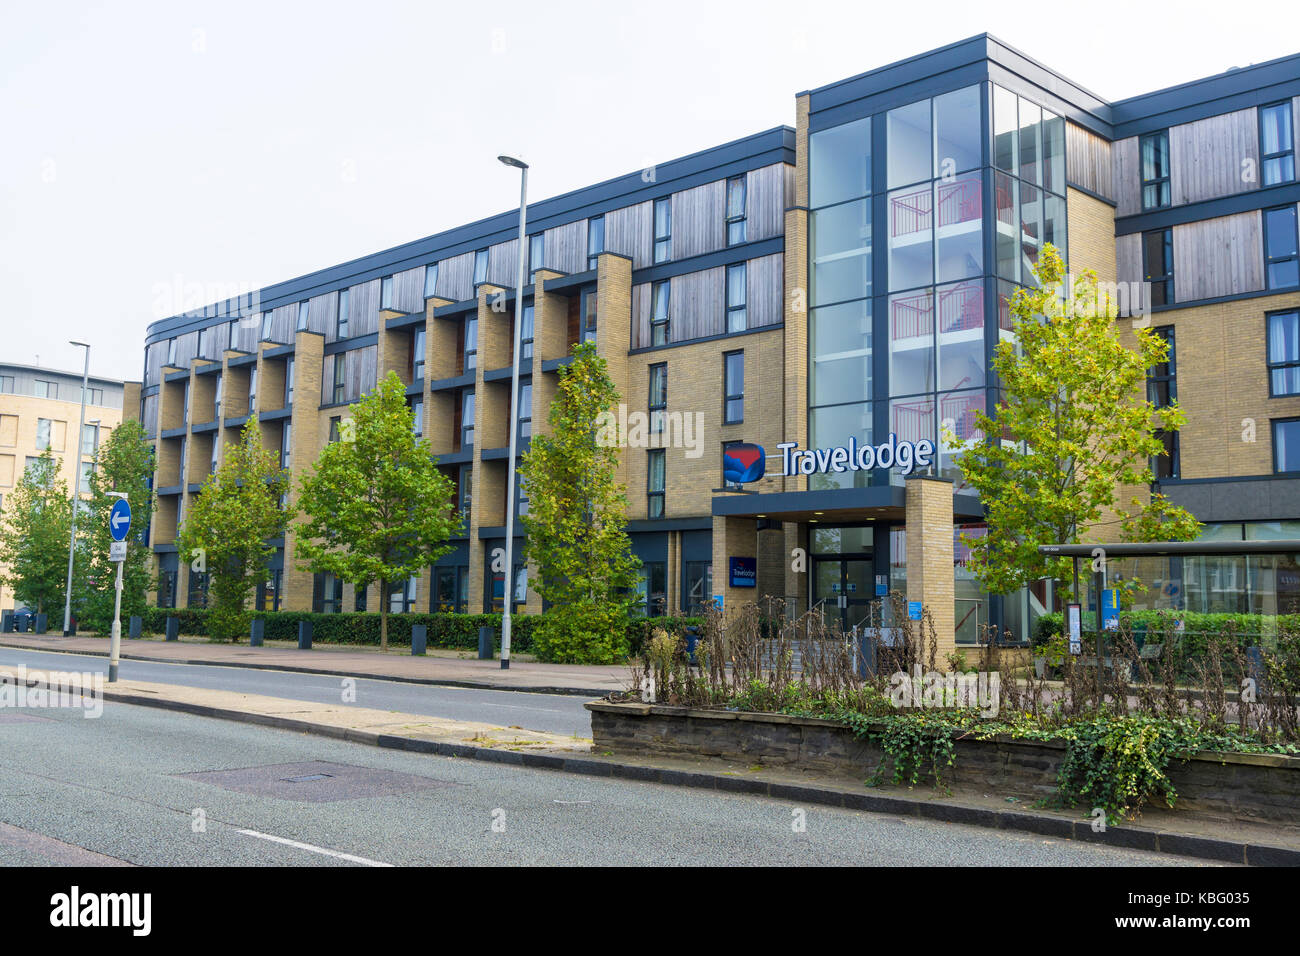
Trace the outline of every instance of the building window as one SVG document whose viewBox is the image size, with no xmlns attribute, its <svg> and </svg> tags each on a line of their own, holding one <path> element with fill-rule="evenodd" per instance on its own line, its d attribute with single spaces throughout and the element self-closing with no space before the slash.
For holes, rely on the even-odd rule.
<svg viewBox="0 0 1300 956">
<path fill-rule="evenodd" d="M 41 398 L 58 399 L 58 388 L 56 382 L 44 380 L 35 379 L 33 393 L 35 397 Z"/>
<path fill-rule="evenodd" d="M 417 598 L 419 577 L 411 577 L 407 582 L 396 582 L 390 585 L 389 604 L 389 612 L 395 614 L 412 613 Z"/>
<path fill-rule="evenodd" d="M 309 316 L 310 308 L 308 299 L 299 302 L 296 330 L 301 331 L 307 330 L 309 326 Z M 200 353 L 202 353 L 202 346 L 200 346 Z"/>
<path fill-rule="evenodd" d="M 654 221 L 654 263 L 661 263 L 669 261 L 672 255 L 672 244 L 671 233 L 672 229 L 671 198 L 662 198 L 654 201 L 653 211 Z"/>
<path fill-rule="evenodd" d="M 36 437 L 36 450 L 43 451 L 51 448 L 52 432 L 52 420 L 42 418 L 38 418 L 37 422 Z"/>
<path fill-rule="evenodd" d="M 458 510 L 464 515 L 464 520 L 468 523 L 472 504 L 472 486 L 473 470 L 472 465 L 464 464 L 459 467 L 458 476 Z"/>
<path fill-rule="evenodd" d="M 667 362 L 649 366 L 649 390 L 648 405 L 651 434 L 661 434 L 664 429 L 664 418 L 666 413 L 668 380 Z"/>
<path fill-rule="evenodd" d="M 746 241 L 746 177 L 740 176 L 728 179 L 726 190 L 726 221 L 727 245 L 732 246 Z"/>
<path fill-rule="evenodd" d="M 475 393 L 469 389 L 462 393 L 461 418 L 461 449 L 469 449 L 474 445 L 475 437 L 474 417 L 475 413 Z"/>
<path fill-rule="evenodd" d="M 587 269 L 596 269 L 598 262 L 598 256 L 605 251 L 605 227 L 603 215 L 588 219 L 588 250 Z"/>
<path fill-rule="evenodd" d="M 256 595 L 256 610 L 261 611 L 280 611 L 280 598 L 282 571 L 278 570 L 269 570 L 264 580 L 258 583 Z"/>
<path fill-rule="evenodd" d="M 228 324 L 228 349 L 237 349 L 239 321 L 235 319 L 231 319 Z"/>
<path fill-rule="evenodd" d="M 1168 130 L 1141 136 L 1139 143 L 1141 170 L 1142 206 L 1144 210 L 1157 209 L 1171 204 Z"/>
<path fill-rule="evenodd" d="M 285 386 L 284 407 L 288 408 L 292 406 L 294 394 L 295 371 L 296 363 L 294 357 L 290 357 L 286 360 L 285 367 Z"/>
<path fill-rule="evenodd" d="M 330 444 L 338 442 L 341 438 L 341 416 L 332 416 L 329 420 L 329 435 L 328 440 Z"/>
<path fill-rule="evenodd" d="M 314 598 L 313 603 L 315 612 L 329 614 L 342 612 L 342 603 L 343 581 L 332 573 L 324 573 L 315 575 L 313 584 Z"/>
<path fill-rule="evenodd" d="M 261 334 L 261 340 L 266 341 L 271 340 L 273 328 L 273 314 L 270 310 L 262 313 Z"/>
<path fill-rule="evenodd" d="M 174 337 L 168 340 L 167 365 L 175 367 L 177 356 L 177 339 Z"/>
<path fill-rule="evenodd" d="M 1274 453 L 1274 473 L 1287 473 L 1300 472 L 1300 418 L 1272 420 L 1272 433 Z"/>
<path fill-rule="evenodd" d="M 479 249 L 475 253 L 473 284 L 476 289 L 478 285 L 487 282 L 489 255 L 488 249 Z"/>
<path fill-rule="evenodd" d="M 743 422 L 744 414 L 744 351 L 724 353 L 724 409 L 723 424 L 737 424 Z"/>
<path fill-rule="evenodd" d="M 529 271 L 530 281 L 535 281 L 536 272 L 545 268 L 545 233 L 538 233 L 529 237 Z"/>
<path fill-rule="evenodd" d="M 1267 363 L 1270 379 L 1270 397 L 1300 394 L 1300 311 L 1292 310 L 1267 315 Z"/>
<path fill-rule="evenodd" d="M 220 422 L 222 415 L 223 377 L 223 373 L 219 372 L 215 375 L 214 398 L 214 420 Z"/>
<path fill-rule="evenodd" d="M 333 371 L 333 380 L 332 399 L 334 403 L 340 403 L 344 401 L 346 388 L 346 375 L 345 371 L 346 353 L 339 352 L 334 354 Z"/>
<path fill-rule="evenodd" d="M 354 586 L 354 611 L 360 613 L 366 612 L 367 608 L 367 586 L 364 584 L 359 584 Z"/>
<path fill-rule="evenodd" d="M 525 305 L 522 311 L 520 335 L 520 356 L 521 362 L 531 362 L 533 355 L 535 315 L 534 304 Z"/>
<path fill-rule="evenodd" d="M 670 281 L 664 280 L 654 283 L 652 290 L 651 345 L 658 346 L 668 344 L 670 337 L 670 307 L 671 285 Z"/>
<path fill-rule="evenodd" d="M 413 432 L 416 438 L 422 437 L 423 431 L 423 420 L 424 404 L 421 399 L 414 399 L 411 403 L 411 407 L 413 419 Z"/>
<path fill-rule="evenodd" d="M 188 581 L 187 607 L 206 608 L 208 603 L 208 588 L 209 582 L 207 573 L 191 572 Z"/>
<path fill-rule="evenodd" d="M 412 383 L 419 382 L 424 379 L 425 369 L 426 333 L 425 329 L 417 329 L 412 331 L 411 344 L 411 377 Z"/>
<path fill-rule="evenodd" d="M 436 569 L 436 613 L 465 613 L 467 609 L 468 579 L 468 567 L 447 567 Z"/>
<path fill-rule="evenodd" d="M 592 289 L 583 293 L 582 300 L 582 342 L 596 343 L 597 338 L 598 300 L 597 292 Z"/>
<path fill-rule="evenodd" d="M 477 346 L 477 317 L 467 317 L 464 321 L 464 357 L 463 372 L 467 373 L 472 371 L 476 368 Z"/>
<path fill-rule="evenodd" d="M 218 460 L 220 445 L 220 440 L 215 432 L 211 437 L 209 448 L 210 448 L 209 475 L 216 473 L 218 465 Z"/>
<path fill-rule="evenodd" d="M 83 398 L 88 405 L 103 406 L 103 389 L 90 387 L 82 390 Z"/>
<path fill-rule="evenodd" d="M 208 358 L 208 348 L 210 344 L 211 329 L 201 329 L 198 334 L 198 338 L 197 355 L 202 358 Z"/>
<path fill-rule="evenodd" d="M 256 397 L 257 393 L 257 368 L 254 366 L 249 369 L 249 383 L 247 397 L 247 410 L 248 414 L 254 413 L 257 409 Z"/>
<path fill-rule="evenodd" d="M 1143 264 L 1145 281 L 1150 284 L 1151 304 L 1157 306 L 1173 304 L 1174 299 L 1173 251 L 1172 236 L 1172 228 L 1143 233 Z"/>
<path fill-rule="evenodd" d="M 1292 106 L 1290 100 L 1260 107 L 1260 126 L 1262 173 L 1262 185 L 1267 186 L 1290 182 L 1295 179 L 1295 171 Z"/>
<path fill-rule="evenodd" d="M 280 464 L 282 469 L 289 469 L 291 456 L 292 442 L 291 444 L 292 424 L 290 421 L 283 421 L 282 426 L 281 447 Z"/>
<path fill-rule="evenodd" d="M 1147 380 L 1148 398 L 1156 408 L 1164 408 L 1174 402 L 1177 396 L 1176 379 L 1176 357 L 1175 334 L 1173 327 L 1162 327 L 1154 330 L 1154 334 L 1167 344 L 1166 360 L 1149 369 Z M 1178 477 L 1180 469 L 1179 454 L 1179 437 L 1177 432 L 1157 429 L 1154 435 L 1164 444 L 1164 452 L 1151 460 L 1151 469 L 1155 481 Z"/>
<path fill-rule="evenodd" d="M 98 426 L 92 424 L 90 425 L 84 425 L 82 429 L 80 454 L 84 456 L 93 456 L 97 453 L 98 443 Z"/>
<path fill-rule="evenodd" d="M 350 289 L 342 289 L 338 295 L 336 323 L 336 339 L 348 338 L 349 333 L 350 305 Z"/>
<path fill-rule="evenodd" d="M 637 586 L 639 612 L 642 616 L 659 617 L 666 615 L 666 564 L 662 562 L 643 562 Z"/>
<path fill-rule="evenodd" d="M 423 294 L 426 299 L 435 296 L 438 274 L 438 263 L 431 263 L 426 266 L 424 282 L 424 287 Z"/>
<path fill-rule="evenodd" d="M 1268 290 L 1291 288 L 1300 285 L 1300 261 L 1297 257 L 1297 208 L 1294 204 L 1281 207 L 1264 210 L 1264 243 Z"/>
<path fill-rule="evenodd" d="M 84 494 L 91 492 L 90 482 L 90 478 L 94 470 L 94 462 L 82 461 L 79 464 L 79 472 L 78 491 Z"/>
<path fill-rule="evenodd" d="M 712 600 L 711 562 L 702 561 L 686 561 L 683 568 L 683 588 L 681 602 L 682 610 L 689 616 L 698 616 L 703 614 L 705 609 Z"/>
<path fill-rule="evenodd" d="M 393 300 L 394 296 L 394 278 L 392 275 L 381 278 L 380 304 L 380 308 L 387 310 L 394 308 Z"/>
<path fill-rule="evenodd" d="M 726 267 L 726 305 L 727 333 L 733 333 L 747 330 L 747 268 L 745 262 Z"/>
<path fill-rule="evenodd" d="M 15 380 L 13 376 L 0 376 L 0 393 L 13 393 L 15 386 Z"/>
<path fill-rule="evenodd" d="M 652 449 L 647 452 L 647 517 L 653 519 L 663 517 L 665 512 L 665 449 Z"/>
</svg>

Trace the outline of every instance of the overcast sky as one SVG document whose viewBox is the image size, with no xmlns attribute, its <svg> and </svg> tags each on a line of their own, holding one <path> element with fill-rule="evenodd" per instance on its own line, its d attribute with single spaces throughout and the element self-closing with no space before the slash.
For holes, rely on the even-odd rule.
<svg viewBox="0 0 1300 956">
<path fill-rule="evenodd" d="M 494 161 L 504 151 L 530 161 L 530 199 L 542 199 L 794 120 L 794 94 L 987 30 L 1106 99 L 1116 99 L 1300 51 L 1300 16 L 1294 1 L 1262 4 L 1000 3 L 759 2 L 545 3 L 244 0 L 93 3 L 6 0 L 0 18 L 0 360 L 80 370 L 80 352 L 66 343 L 71 337 L 92 343 L 92 373 L 138 380 L 147 323 L 178 311 L 175 289 L 260 287 L 510 209 L 517 201 L 518 175 Z"/>
</svg>

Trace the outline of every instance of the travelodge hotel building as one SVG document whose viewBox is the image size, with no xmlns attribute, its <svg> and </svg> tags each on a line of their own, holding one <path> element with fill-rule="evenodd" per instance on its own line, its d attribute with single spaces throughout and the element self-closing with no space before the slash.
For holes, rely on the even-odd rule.
<svg viewBox="0 0 1300 956">
<path fill-rule="evenodd" d="M 1077 272 L 1090 267 L 1106 282 L 1148 283 L 1149 323 L 1170 341 L 1170 362 L 1152 372 L 1152 398 L 1177 397 L 1189 419 L 1155 464 L 1158 487 L 1222 538 L 1300 537 L 1300 278 L 1297 268 L 1296 126 L 1300 124 L 1300 54 L 1115 102 L 1109 102 L 986 34 L 795 96 L 794 123 L 530 205 L 527 286 L 516 290 L 518 212 L 500 215 L 262 289 L 254 308 L 236 299 L 149 326 L 141 385 L 128 385 L 127 403 L 157 442 L 157 509 L 147 540 L 163 573 L 158 602 L 171 607 L 203 601 L 206 582 L 177 557 L 174 539 L 187 506 L 251 412 L 288 470 L 303 472 L 378 378 L 396 370 L 441 468 L 456 481 L 467 519 L 448 556 L 388 596 L 295 567 L 290 526 L 257 597 L 264 609 L 373 610 L 386 599 L 395 610 L 476 612 L 501 607 L 506 585 L 489 560 L 503 540 L 507 507 L 527 511 L 525 494 L 506 502 L 509 428 L 523 439 L 544 432 L 559 373 L 576 341 L 593 341 L 622 392 L 625 414 L 644 413 L 650 438 L 624 446 L 620 461 L 647 614 L 693 613 L 716 595 L 726 606 L 770 595 L 859 624 L 884 592 L 926 601 L 958 643 L 974 640 L 979 624 L 996 623 L 1023 637 L 1051 599 L 1044 589 L 988 596 L 966 572 L 958 533 L 978 534 L 984 511 L 957 467 L 964 443 L 981 440 L 973 416 L 999 400 L 989 358 L 1010 329 L 1009 298 L 1051 241 Z M 514 298 L 523 296 L 519 422 L 509 422 Z M 542 610 L 521 563 L 512 590 L 520 611 Z"/>
</svg>

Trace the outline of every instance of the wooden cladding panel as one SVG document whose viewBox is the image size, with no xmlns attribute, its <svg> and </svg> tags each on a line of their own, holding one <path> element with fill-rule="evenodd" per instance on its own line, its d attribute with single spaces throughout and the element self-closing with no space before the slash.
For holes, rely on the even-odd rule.
<svg viewBox="0 0 1300 956">
<path fill-rule="evenodd" d="M 548 229 L 544 232 L 545 256 L 545 264 L 547 268 L 568 274 L 586 271 L 587 255 L 587 223 L 585 219 Z"/>
<path fill-rule="evenodd" d="M 1261 213 L 1257 210 L 1173 227 L 1175 299 L 1181 302 L 1259 291 L 1264 288 Z"/>
<path fill-rule="evenodd" d="M 748 327 L 753 328 L 780 324 L 783 320 L 784 254 L 779 253 L 750 260 L 747 265 L 746 286 Z"/>
<path fill-rule="evenodd" d="M 518 281 L 518 238 L 489 247 L 487 282 L 506 288 L 513 289 Z M 528 284 L 526 275 L 524 284 Z"/>
<path fill-rule="evenodd" d="M 437 296 L 453 302 L 465 301 L 473 297 L 473 282 L 474 252 L 469 252 L 440 261 L 436 289 Z"/>
<path fill-rule="evenodd" d="M 1171 202 L 1176 205 L 1216 198 L 1257 188 L 1259 179 L 1259 134 L 1256 108 L 1251 108 L 1210 117 L 1191 123 L 1171 127 L 1169 133 Z M 1249 183 L 1243 179 L 1243 164 L 1247 164 L 1254 174 Z"/>
<path fill-rule="evenodd" d="M 1113 142 L 1111 149 L 1114 199 L 1117 203 L 1116 216 L 1124 216 L 1141 212 L 1141 172 L 1137 136 Z"/>
<path fill-rule="evenodd" d="M 175 361 L 171 364 L 178 368 L 188 369 L 191 361 L 197 355 L 198 339 L 198 331 L 196 330 L 177 337 L 176 346 Z M 166 359 L 166 352 L 164 352 L 164 362 Z M 165 342 L 163 348 L 167 348 Z"/>
<path fill-rule="evenodd" d="M 644 268 L 653 264 L 653 202 L 648 201 L 609 212 L 605 216 L 605 243 L 607 251 L 627 256 L 632 259 L 634 269 Z"/>
<path fill-rule="evenodd" d="M 725 181 L 717 181 L 672 194 L 673 259 L 678 260 L 715 251 L 725 246 Z"/>
<path fill-rule="evenodd" d="M 1136 283 L 1144 281 L 1142 262 L 1142 238 L 1140 234 L 1135 233 L 1122 236 L 1116 238 L 1116 269 L 1117 281 L 1121 283 Z"/>
<path fill-rule="evenodd" d="M 374 333 L 378 330 L 378 314 L 381 279 L 374 279 L 351 287 L 349 297 L 349 336 L 356 336 Z"/>
<path fill-rule="evenodd" d="M 424 305 L 424 298 L 423 294 L 425 267 L 420 266 L 393 275 L 393 308 L 404 313 L 423 311 Z"/>
<path fill-rule="evenodd" d="M 1066 144 L 1067 180 L 1076 185 L 1113 201 L 1115 197 L 1112 182 L 1113 169 L 1110 142 L 1086 129 L 1073 123 L 1067 123 Z"/>
<path fill-rule="evenodd" d="M 149 345 L 146 350 L 144 386 L 157 385 L 161 380 L 161 367 L 166 356 L 167 342 L 161 341 Z"/>
<path fill-rule="evenodd" d="M 775 164 L 748 172 L 746 186 L 746 237 L 749 242 L 775 237 L 783 234 L 785 199 L 785 164 Z"/>
<path fill-rule="evenodd" d="M 725 269 L 719 267 L 674 277 L 670 281 L 670 341 L 674 342 L 722 334 L 725 330 Z"/>
<path fill-rule="evenodd" d="M 142 413 L 142 425 L 146 434 L 152 436 L 157 434 L 158 412 L 158 394 L 144 397 Z"/>
<path fill-rule="evenodd" d="M 642 283 L 632 286 L 631 311 L 631 322 L 630 347 L 634 349 L 649 346 L 651 342 L 650 322 L 652 313 L 652 283 Z"/>
<path fill-rule="evenodd" d="M 323 356 L 321 381 L 322 385 L 321 404 L 330 404 L 334 402 L 335 369 L 336 355 L 343 355 L 343 401 L 353 402 L 375 388 L 377 380 L 377 346 L 373 345 L 341 352 Z"/>
<path fill-rule="evenodd" d="M 331 342 L 336 339 L 337 317 L 339 294 L 336 290 L 313 298 L 309 301 L 308 330 L 325 335 L 326 341 Z"/>
</svg>

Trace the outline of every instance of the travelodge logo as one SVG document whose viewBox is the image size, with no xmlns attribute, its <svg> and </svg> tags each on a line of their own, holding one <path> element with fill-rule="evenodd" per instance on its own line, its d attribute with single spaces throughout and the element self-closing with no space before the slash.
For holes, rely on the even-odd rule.
<svg viewBox="0 0 1300 956">
<path fill-rule="evenodd" d="M 724 449 L 723 474 L 725 482 L 734 483 L 749 483 L 757 481 L 763 477 L 765 472 L 765 452 L 761 444 L 741 443 Z"/>
</svg>

